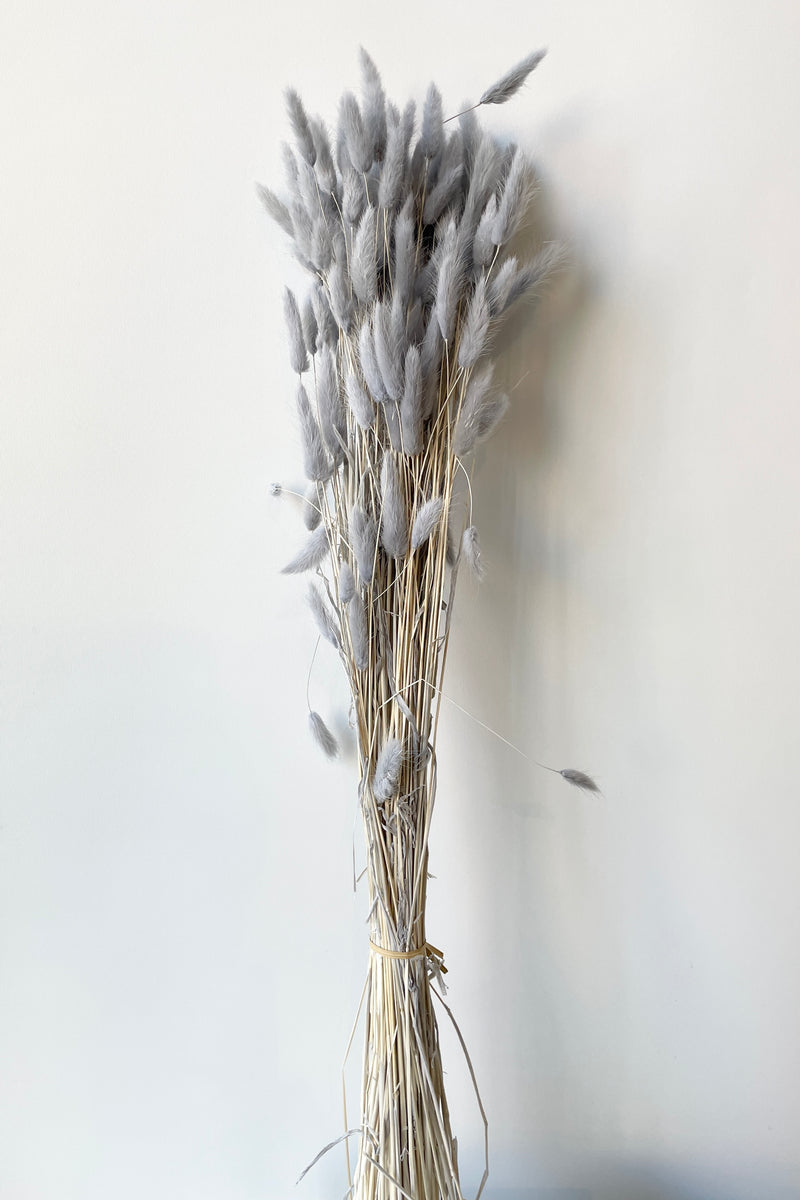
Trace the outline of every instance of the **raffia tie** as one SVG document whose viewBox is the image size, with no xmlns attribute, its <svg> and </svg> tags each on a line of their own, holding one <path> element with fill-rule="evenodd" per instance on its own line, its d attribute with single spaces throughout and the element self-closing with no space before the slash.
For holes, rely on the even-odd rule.
<svg viewBox="0 0 800 1200">
<path fill-rule="evenodd" d="M 397 960 L 409 960 L 420 957 L 429 957 L 435 959 L 442 974 L 447 974 L 447 969 L 444 965 L 444 957 L 443 952 L 428 942 L 422 947 L 407 951 L 392 950 L 378 945 L 370 940 L 369 944 L 371 949 L 382 956 Z"/>
</svg>

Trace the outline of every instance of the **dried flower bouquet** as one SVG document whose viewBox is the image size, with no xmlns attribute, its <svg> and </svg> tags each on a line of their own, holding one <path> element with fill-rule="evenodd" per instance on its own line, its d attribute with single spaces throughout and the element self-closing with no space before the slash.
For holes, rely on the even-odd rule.
<svg viewBox="0 0 800 1200">
<path fill-rule="evenodd" d="M 493 385 L 492 335 L 513 304 L 534 291 L 553 265 L 557 251 L 548 245 L 526 264 L 507 251 L 531 198 L 531 169 L 521 149 L 502 146 L 479 126 L 474 109 L 510 99 L 544 55 L 534 52 L 483 94 L 478 104 L 446 122 L 437 86 L 428 88 L 417 134 L 414 102 L 401 111 L 388 101 L 373 61 L 362 50 L 363 95 L 343 94 L 333 140 L 321 121 L 309 116 L 295 91 L 286 92 L 294 147 L 285 146 L 286 195 L 259 188 L 266 209 L 287 234 L 312 283 L 302 302 L 287 288 L 284 298 L 291 366 L 298 376 L 296 402 L 308 488 L 301 500 L 308 538 L 285 572 L 314 574 L 307 597 L 321 636 L 337 650 L 349 678 L 358 748 L 360 804 L 366 843 L 369 908 L 369 959 L 358 1156 L 348 1195 L 360 1200 L 461 1200 L 458 1162 L 445 1093 L 433 996 L 440 991 L 442 955 L 428 943 L 425 923 L 429 835 L 436 791 L 436 734 L 455 583 L 462 560 L 480 577 L 481 555 L 469 503 L 456 503 L 460 476 L 467 486 L 473 450 L 494 431 L 509 402 Z M 311 711 L 310 730 L 326 754 L 335 755 L 338 745 L 321 716 Z"/>
</svg>

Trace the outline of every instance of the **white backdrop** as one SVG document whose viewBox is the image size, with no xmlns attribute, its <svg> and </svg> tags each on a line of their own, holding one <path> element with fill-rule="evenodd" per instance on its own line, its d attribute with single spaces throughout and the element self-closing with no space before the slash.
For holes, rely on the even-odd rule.
<svg viewBox="0 0 800 1200">
<path fill-rule="evenodd" d="M 2 444 L 2 798 L 0 802 L 0 1192 L 5 1200 L 329 1200 L 345 1193 L 343 1155 L 334 1151 L 294 1190 L 299 1171 L 341 1128 L 340 1067 L 365 968 L 364 896 L 352 894 L 353 759 L 329 766 L 306 740 L 304 679 L 314 639 L 297 584 L 276 574 L 300 536 L 296 512 L 268 495 L 269 481 L 300 478 L 279 296 L 293 272 L 280 236 L 258 209 L 252 181 L 279 181 L 283 88 L 291 83 L 330 120 L 341 89 L 357 84 L 356 45 L 369 46 L 394 97 L 420 96 L 433 75 L 453 111 L 532 47 L 551 51 L 520 97 L 484 120 L 533 154 L 542 176 L 545 231 L 568 242 L 571 262 L 532 325 L 517 320 L 506 341 L 515 408 L 476 470 L 476 512 L 491 573 L 481 589 L 462 581 L 448 673 L 448 696 L 532 758 L 596 772 L 604 797 L 575 794 L 448 703 L 442 723 L 429 935 L 446 950 L 452 1002 L 472 1054 L 492 1128 L 490 1200 L 780 1200 L 800 1197 L 798 783 L 798 368 L 800 364 L 800 8 L 790 0 L 723 3 L 511 0 L 502 11 L 408 0 L 397 13 L 355 0 L 272 11 L 264 2 L 6 3 L 0 16 Z M 470 1196 L 480 1176 L 481 1127 L 454 1037 L 443 1029 L 454 1117 Z M 314 703 L 346 724 L 344 684 L 330 659 L 314 671 Z"/>
</svg>

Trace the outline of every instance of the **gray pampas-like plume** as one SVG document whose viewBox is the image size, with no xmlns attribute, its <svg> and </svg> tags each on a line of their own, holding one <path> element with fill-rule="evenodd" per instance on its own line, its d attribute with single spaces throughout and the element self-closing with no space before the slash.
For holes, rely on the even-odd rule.
<svg viewBox="0 0 800 1200">
<path fill-rule="evenodd" d="M 370 651 L 369 631 L 366 607 L 360 594 L 356 592 L 351 598 L 348 604 L 348 617 L 353 660 L 358 670 L 365 670 L 369 663 Z"/>
<path fill-rule="evenodd" d="M 320 526 L 307 540 L 304 546 L 296 556 L 282 570 L 282 574 L 300 574 L 313 569 L 321 563 L 328 553 L 329 545 L 327 531 L 324 526 Z"/>
<path fill-rule="evenodd" d="M 358 345 L 360 362 L 365 381 L 373 399 L 379 403 L 384 403 L 388 398 L 381 372 L 378 365 L 372 331 L 369 321 L 365 320 L 359 330 Z"/>
<path fill-rule="evenodd" d="M 304 493 L 302 510 L 304 525 L 309 531 L 313 531 L 319 527 L 322 515 L 319 505 L 318 487 L 316 483 L 311 483 Z"/>
<path fill-rule="evenodd" d="M 319 588 L 312 581 L 309 585 L 308 594 L 308 602 L 320 634 L 337 649 L 341 647 L 341 637 L 338 618 Z"/>
<path fill-rule="evenodd" d="M 305 388 L 301 382 L 297 391 L 297 406 L 301 429 L 305 475 L 310 480 L 320 482 L 327 480 L 332 473 L 333 465 L 326 451 L 320 430 Z"/>
<path fill-rule="evenodd" d="M 381 470 L 381 493 L 382 501 L 380 534 L 381 542 L 388 555 L 394 559 L 405 555 L 408 544 L 408 519 L 404 491 L 394 454 L 388 451 L 384 454 Z"/>
<path fill-rule="evenodd" d="M 455 164 L 443 175 L 439 179 L 436 184 L 427 195 L 423 211 L 423 224 L 434 224 L 447 207 L 453 202 L 461 187 L 464 171 L 463 164 L 459 162 Z"/>
<path fill-rule="evenodd" d="M 331 312 L 336 323 L 345 333 L 349 331 L 352 323 L 353 311 L 353 304 L 349 279 L 346 275 L 343 265 L 339 262 L 334 262 L 328 274 L 329 303 Z"/>
<path fill-rule="evenodd" d="M 376 357 L 386 392 L 391 400 L 399 401 L 403 390 L 403 346 L 387 305 L 378 301 L 373 308 L 373 338 Z"/>
<path fill-rule="evenodd" d="M 453 247 L 445 251 L 438 265 L 436 293 L 434 309 L 436 320 L 444 340 L 450 342 L 454 333 L 462 279 L 461 265 L 457 248 L 454 244 Z"/>
<path fill-rule="evenodd" d="M 504 103 L 516 94 L 525 82 L 530 74 L 546 55 L 546 48 L 531 53 L 483 92 L 478 105 L 499 104 Z"/>
<path fill-rule="evenodd" d="M 483 274 L 477 282 L 461 328 L 458 361 L 460 366 L 466 370 L 473 366 L 483 352 L 486 343 L 491 317 L 491 312 L 487 296 L 487 277 Z"/>
<path fill-rule="evenodd" d="M 359 53 L 363 84 L 363 122 L 365 137 L 369 142 L 372 158 L 380 159 L 384 154 L 387 133 L 386 114 L 386 99 L 379 72 L 372 58 L 362 46 Z"/>
<path fill-rule="evenodd" d="M 293 370 L 299 374 L 305 372 L 309 366 L 300 313 L 294 293 L 287 287 L 284 291 L 283 307 L 289 338 L 289 349 L 290 363 Z"/>
<path fill-rule="evenodd" d="M 485 267 L 489 266 L 496 252 L 496 247 L 492 239 L 492 234 L 497 211 L 497 199 L 493 194 L 488 200 L 479 221 L 473 241 L 473 259 L 476 267 Z"/>
<path fill-rule="evenodd" d="M 384 160 L 379 181 L 378 202 L 379 209 L 393 210 L 399 203 L 404 184 L 406 161 L 406 144 L 405 131 L 398 114 L 398 120 L 389 127 Z"/>
<path fill-rule="evenodd" d="M 293 88 L 288 88 L 285 93 L 287 111 L 299 151 L 307 163 L 313 167 L 317 156 L 316 147 L 304 106 L 297 92 Z"/>
<path fill-rule="evenodd" d="M 294 237 L 294 228 L 291 216 L 288 209 L 272 190 L 257 182 L 256 189 L 266 211 L 272 218 L 290 237 Z"/>
<path fill-rule="evenodd" d="M 352 226 L 357 225 L 363 212 L 366 202 L 366 197 L 363 179 L 352 167 L 348 167 L 343 174 L 342 189 L 342 214 L 346 224 Z"/>
<path fill-rule="evenodd" d="M 486 392 L 469 412 L 459 420 L 454 437 L 453 444 L 454 453 L 460 457 L 471 451 L 481 442 L 489 438 L 508 410 L 509 400 L 508 395 Z"/>
<path fill-rule="evenodd" d="M 320 120 L 312 118 L 309 122 L 316 151 L 316 159 L 315 168 L 321 189 L 325 192 L 330 193 L 334 191 L 337 183 L 336 170 L 333 159 L 328 131 Z"/>
<path fill-rule="evenodd" d="M 569 769 L 563 769 L 558 772 L 563 778 L 577 788 L 595 793 L 599 793 L 600 789 L 592 778 L 580 770 Z"/>
<path fill-rule="evenodd" d="M 405 753 L 402 741 L 395 736 L 387 740 L 378 757 L 372 783 L 372 792 L 376 799 L 381 802 L 388 800 L 398 792 L 400 776 L 404 765 Z"/>
<path fill-rule="evenodd" d="M 420 351 L 417 346 L 411 345 L 406 352 L 404 389 L 400 404 L 400 416 L 402 435 L 402 443 L 405 453 L 412 455 L 420 452 L 422 448 L 423 422 L 423 386 Z"/>
<path fill-rule="evenodd" d="M 324 347 L 320 354 L 317 376 L 317 400 L 321 433 L 335 461 L 341 461 L 344 457 L 346 445 L 346 416 L 339 389 L 339 380 L 334 355 L 330 347 Z"/>
<path fill-rule="evenodd" d="M 346 387 L 346 395 L 352 411 L 360 427 L 365 430 L 372 428 L 374 424 L 376 414 L 374 405 L 355 373 L 351 371 L 347 376 Z"/>
<path fill-rule="evenodd" d="M 377 292 L 376 224 L 377 216 L 376 210 L 370 206 L 363 213 L 353 240 L 353 246 L 350 267 L 350 275 L 355 294 L 362 303 L 369 304 L 375 299 Z"/>
<path fill-rule="evenodd" d="M 422 153 L 428 159 L 434 158 L 440 151 L 442 147 L 444 134 L 443 125 L 442 100 L 441 93 L 434 83 L 430 83 L 423 106 L 422 124 L 419 140 L 419 146 Z"/>
<path fill-rule="evenodd" d="M 485 573 L 485 567 L 481 552 L 477 530 L 475 526 L 470 526 L 464 530 L 461 542 L 461 552 L 473 575 L 478 581 L 483 580 Z"/>
<path fill-rule="evenodd" d="M 396 219 L 394 227 L 394 259 L 393 288 L 394 296 L 407 301 L 411 294 L 416 253 L 415 228 L 413 197 L 408 197 Z"/>
<path fill-rule="evenodd" d="M 512 160 L 491 232 L 492 241 L 497 246 L 501 246 L 511 239 L 516 231 L 527 204 L 532 187 L 529 170 L 524 156 L 518 149 Z"/>
<path fill-rule="evenodd" d="M 350 515 L 349 530 L 351 546 L 355 557 L 360 579 L 366 586 L 371 583 L 373 578 L 377 541 L 377 528 L 375 520 L 367 515 L 359 505 L 354 505 Z"/>
<path fill-rule="evenodd" d="M 309 726 L 312 736 L 317 744 L 329 758 L 336 758 L 339 751 L 338 742 L 322 718 L 317 712 L 312 710 L 309 714 Z"/>
<path fill-rule="evenodd" d="M 355 96 L 349 92 L 345 92 L 340 100 L 339 127 L 347 154 L 354 168 L 363 175 L 368 171 L 371 165 L 373 149 L 370 136 L 366 132 L 361 112 Z"/>
<path fill-rule="evenodd" d="M 441 521 L 443 506 L 443 497 L 436 497 L 427 501 L 418 509 L 412 526 L 411 543 L 413 549 L 417 549 L 428 541 L 434 531 Z"/>
<path fill-rule="evenodd" d="M 318 341 L 319 331 L 312 298 L 310 294 L 305 298 L 301 314 L 301 320 L 304 340 L 308 353 L 313 357 L 319 347 Z"/>
<path fill-rule="evenodd" d="M 339 569 L 338 585 L 339 601 L 344 605 L 348 604 L 356 592 L 356 584 L 354 572 L 350 564 L 346 562 L 341 562 Z"/>
<path fill-rule="evenodd" d="M 317 326 L 318 347 L 323 344 L 335 345 L 338 339 L 338 327 L 331 311 L 330 304 L 324 289 L 318 281 L 312 289 L 310 295 Z"/>
</svg>

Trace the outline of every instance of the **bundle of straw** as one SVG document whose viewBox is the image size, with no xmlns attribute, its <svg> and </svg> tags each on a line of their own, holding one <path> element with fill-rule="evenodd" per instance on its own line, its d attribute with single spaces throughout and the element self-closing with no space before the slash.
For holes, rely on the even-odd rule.
<svg viewBox="0 0 800 1200">
<path fill-rule="evenodd" d="M 466 480 L 474 449 L 490 436 L 507 409 L 509 399 L 495 389 L 489 350 L 493 334 L 512 305 L 535 290 L 555 261 L 549 245 L 525 264 L 507 251 L 531 195 L 531 169 L 518 147 L 503 148 L 477 124 L 474 108 L 510 99 L 544 54 L 532 54 L 494 85 L 452 125 L 443 119 L 441 94 L 430 84 L 417 133 L 414 102 L 401 111 L 386 98 L 376 66 L 362 50 L 363 98 L 343 94 L 334 141 L 321 121 L 308 115 L 296 91 L 286 93 L 295 146 L 285 148 L 287 196 L 259 188 L 266 209 L 286 233 L 313 282 L 301 303 L 287 288 L 285 306 L 291 366 L 298 376 L 296 402 L 308 488 L 302 501 L 308 538 L 284 571 L 315 573 L 308 599 L 321 636 L 336 648 L 349 678 L 358 746 L 360 804 L 366 841 L 370 946 L 358 1159 L 348 1194 L 360 1200 L 461 1200 L 456 1144 L 450 1127 L 432 996 L 441 980 L 441 954 L 427 943 L 425 923 L 429 834 L 436 790 L 436 731 L 455 584 L 462 559 L 478 577 L 482 570 L 477 531 L 455 501 L 459 472 Z M 319 713 L 311 711 L 310 729 L 326 754 L 335 755 L 338 745 Z"/>
</svg>

